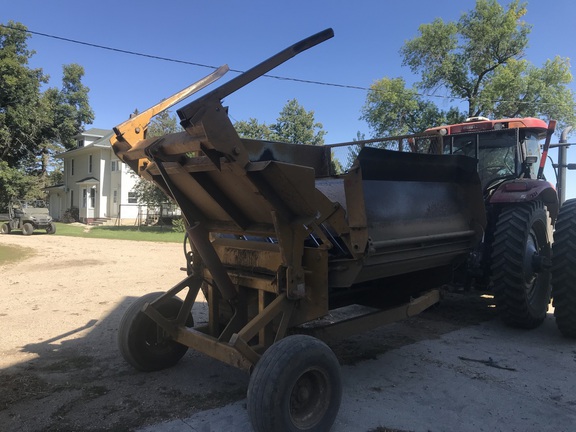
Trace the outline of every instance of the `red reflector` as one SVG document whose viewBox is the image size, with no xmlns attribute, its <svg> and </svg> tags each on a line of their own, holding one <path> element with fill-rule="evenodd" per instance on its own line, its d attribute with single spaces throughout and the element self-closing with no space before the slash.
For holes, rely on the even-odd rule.
<svg viewBox="0 0 576 432">
<path fill-rule="evenodd" d="M 529 190 L 528 184 L 521 182 L 517 182 L 519 183 L 509 183 L 505 185 L 504 186 L 504 190 L 507 191 L 511 192 L 516 191 L 525 191 Z"/>
</svg>

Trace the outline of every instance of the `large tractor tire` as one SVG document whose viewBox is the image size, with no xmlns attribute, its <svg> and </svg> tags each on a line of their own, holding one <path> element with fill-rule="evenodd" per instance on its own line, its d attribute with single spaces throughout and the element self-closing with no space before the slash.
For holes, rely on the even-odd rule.
<svg viewBox="0 0 576 432">
<path fill-rule="evenodd" d="M 0 232 L 3 234 L 10 234 L 11 232 L 11 228 L 9 224 L 10 223 L 4 223 L 0 228 Z"/>
<path fill-rule="evenodd" d="M 46 228 L 46 233 L 49 234 L 55 234 L 56 232 L 56 226 L 52 221 Z"/>
<path fill-rule="evenodd" d="M 330 430 L 338 412 L 341 400 L 342 388 L 339 363 L 330 348 L 321 341 L 313 337 L 305 335 L 289 336 L 274 344 L 265 352 L 255 367 L 250 379 L 248 390 L 248 411 L 255 432 L 285 431 L 294 432 L 306 431 L 311 432 L 322 432 Z"/>
<path fill-rule="evenodd" d="M 560 210 L 555 229 L 554 237 L 552 278 L 553 290 L 552 294 L 553 298 L 554 312 L 558 328 L 565 337 L 576 338 L 576 198 L 565 202 Z"/>
<path fill-rule="evenodd" d="M 188 347 L 174 341 L 149 317 L 141 311 L 144 305 L 153 301 L 163 294 L 162 292 L 153 292 L 145 295 L 136 300 L 126 311 L 119 325 L 118 338 L 119 349 L 125 360 L 135 368 L 142 371 L 155 371 L 165 369 L 176 365 L 187 351 Z M 166 318 L 170 320 L 176 319 L 182 305 L 182 301 L 176 297 L 172 297 L 158 307 L 158 311 Z M 187 328 L 194 326 L 191 314 L 186 321 Z"/>
<path fill-rule="evenodd" d="M 551 285 L 551 252 L 552 230 L 549 215 L 542 202 L 535 201 L 506 207 L 500 213 L 495 228 L 491 259 L 491 277 L 497 310 L 505 323 L 513 327 L 530 329 L 538 327 L 545 319 L 550 299 Z"/>
</svg>

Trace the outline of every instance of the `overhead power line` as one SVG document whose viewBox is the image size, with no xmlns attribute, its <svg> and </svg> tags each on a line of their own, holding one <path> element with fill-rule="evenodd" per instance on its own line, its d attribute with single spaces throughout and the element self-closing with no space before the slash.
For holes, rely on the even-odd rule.
<svg viewBox="0 0 576 432">
<path fill-rule="evenodd" d="M 216 70 L 218 66 L 209 65 L 205 64 L 155 55 L 107 46 L 78 40 L 35 31 L 27 29 L 25 30 L 0 23 L 0 27 L 58 40 L 66 42 L 115 52 L 130 55 L 143 57 L 158 60 L 188 65 Z M 350 85 L 302 79 L 266 74 L 262 76 L 269 78 L 286 81 L 290 81 L 309 84 L 357 90 L 368 92 L 378 92 L 383 91 L 373 88 L 354 85 Z M 449 96 L 422 93 L 416 92 L 415 94 L 423 97 L 445 99 L 452 101 L 456 100 L 465 101 L 468 99 Z M 493 103 L 512 103 L 534 105 L 550 105 L 551 103 L 528 101 L 518 101 L 498 100 Z M 229 71 L 241 74 L 246 71 L 231 68 Z"/>
<path fill-rule="evenodd" d="M 144 53 L 123 49 L 87 42 L 40 32 L 29 30 L 25 30 L 2 24 L 0 26 L 11 30 L 20 31 L 36 35 L 72 43 L 110 51 L 153 59 L 189 65 L 216 70 L 218 66 L 209 65 L 177 59 Z M 265 77 L 281 80 L 299 82 L 311 84 L 322 85 L 366 91 L 371 89 L 359 86 L 339 84 L 308 80 L 265 74 Z M 246 72 L 241 70 L 231 68 L 229 71 L 240 74 Z"/>
</svg>

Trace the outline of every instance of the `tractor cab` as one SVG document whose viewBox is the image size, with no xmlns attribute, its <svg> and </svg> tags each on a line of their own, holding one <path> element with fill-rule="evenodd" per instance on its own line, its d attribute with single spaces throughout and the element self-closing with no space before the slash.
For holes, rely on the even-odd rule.
<svg viewBox="0 0 576 432">
<path fill-rule="evenodd" d="M 441 149 L 444 154 L 459 154 L 475 158 L 478 165 L 478 171 L 483 189 L 489 191 L 497 187 L 507 180 L 520 179 L 537 179 L 541 156 L 540 147 L 541 141 L 546 138 L 548 127 L 543 120 L 532 118 L 492 120 L 482 117 L 468 118 L 464 123 L 427 129 L 426 133 L 435 132 L 443 136 Z"/>
</svg>

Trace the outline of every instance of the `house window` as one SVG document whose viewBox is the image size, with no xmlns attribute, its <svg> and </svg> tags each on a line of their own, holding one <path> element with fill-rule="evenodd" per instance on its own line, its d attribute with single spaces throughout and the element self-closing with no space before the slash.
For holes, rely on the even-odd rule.
<svg viewBox="0 0 576 432">
<path fill-rule="evenodd" d="M 117 165 L 116 161 L 111 161 L 111 170 L 112 172 L 116 171 L 117 167 Z"/>
<path fill-rule="evenodd" d="M 84 146 L 84 139 L 82 138 L 83 139 L 78 139 L 77 144 L 78 148 L 79 148 Z"/>
<path fill-rule="evenodd" d="M 71 208 L 74 207 L 74 192 L 72 189 L 70 192 L 70 206 Z"/>
<path fill-rule="evenodd" d="M 94 208 L 95 206 L 95 199 L 96 193 L 95 195 L 96 187 L 95 189 L 94 187 L 90 189 L 90 208 Z"/>
<path fill-rule="evenodd" d="M 74 159 L 71 159 L 71 174 L 73 177 L 74 173 Z"/>
<path fill-rule="evenodd" d="M 116 204 L 117 202 L 118 191 L 116 190 L 114 190 L 113 193 L 113 203 Z"/>
<path fill-rule="evenodd" d="M 87 189 L 84 188 L 83 191 L 83 198 L 82 202 L 83 208 L 86 208 L 87 206 Z"/>
<path fill-rule="evenodd" d="M 93 159 L 92 155 L 89 155 L 88 170 L 89 173 L 92 173 L 92 167 Z"/>
<path fill-rule="evenodd" d="M 128 192 L 128 203 L 137 203 L 137 199 L 136 194 L 135 192 Z"/>
</svg>

